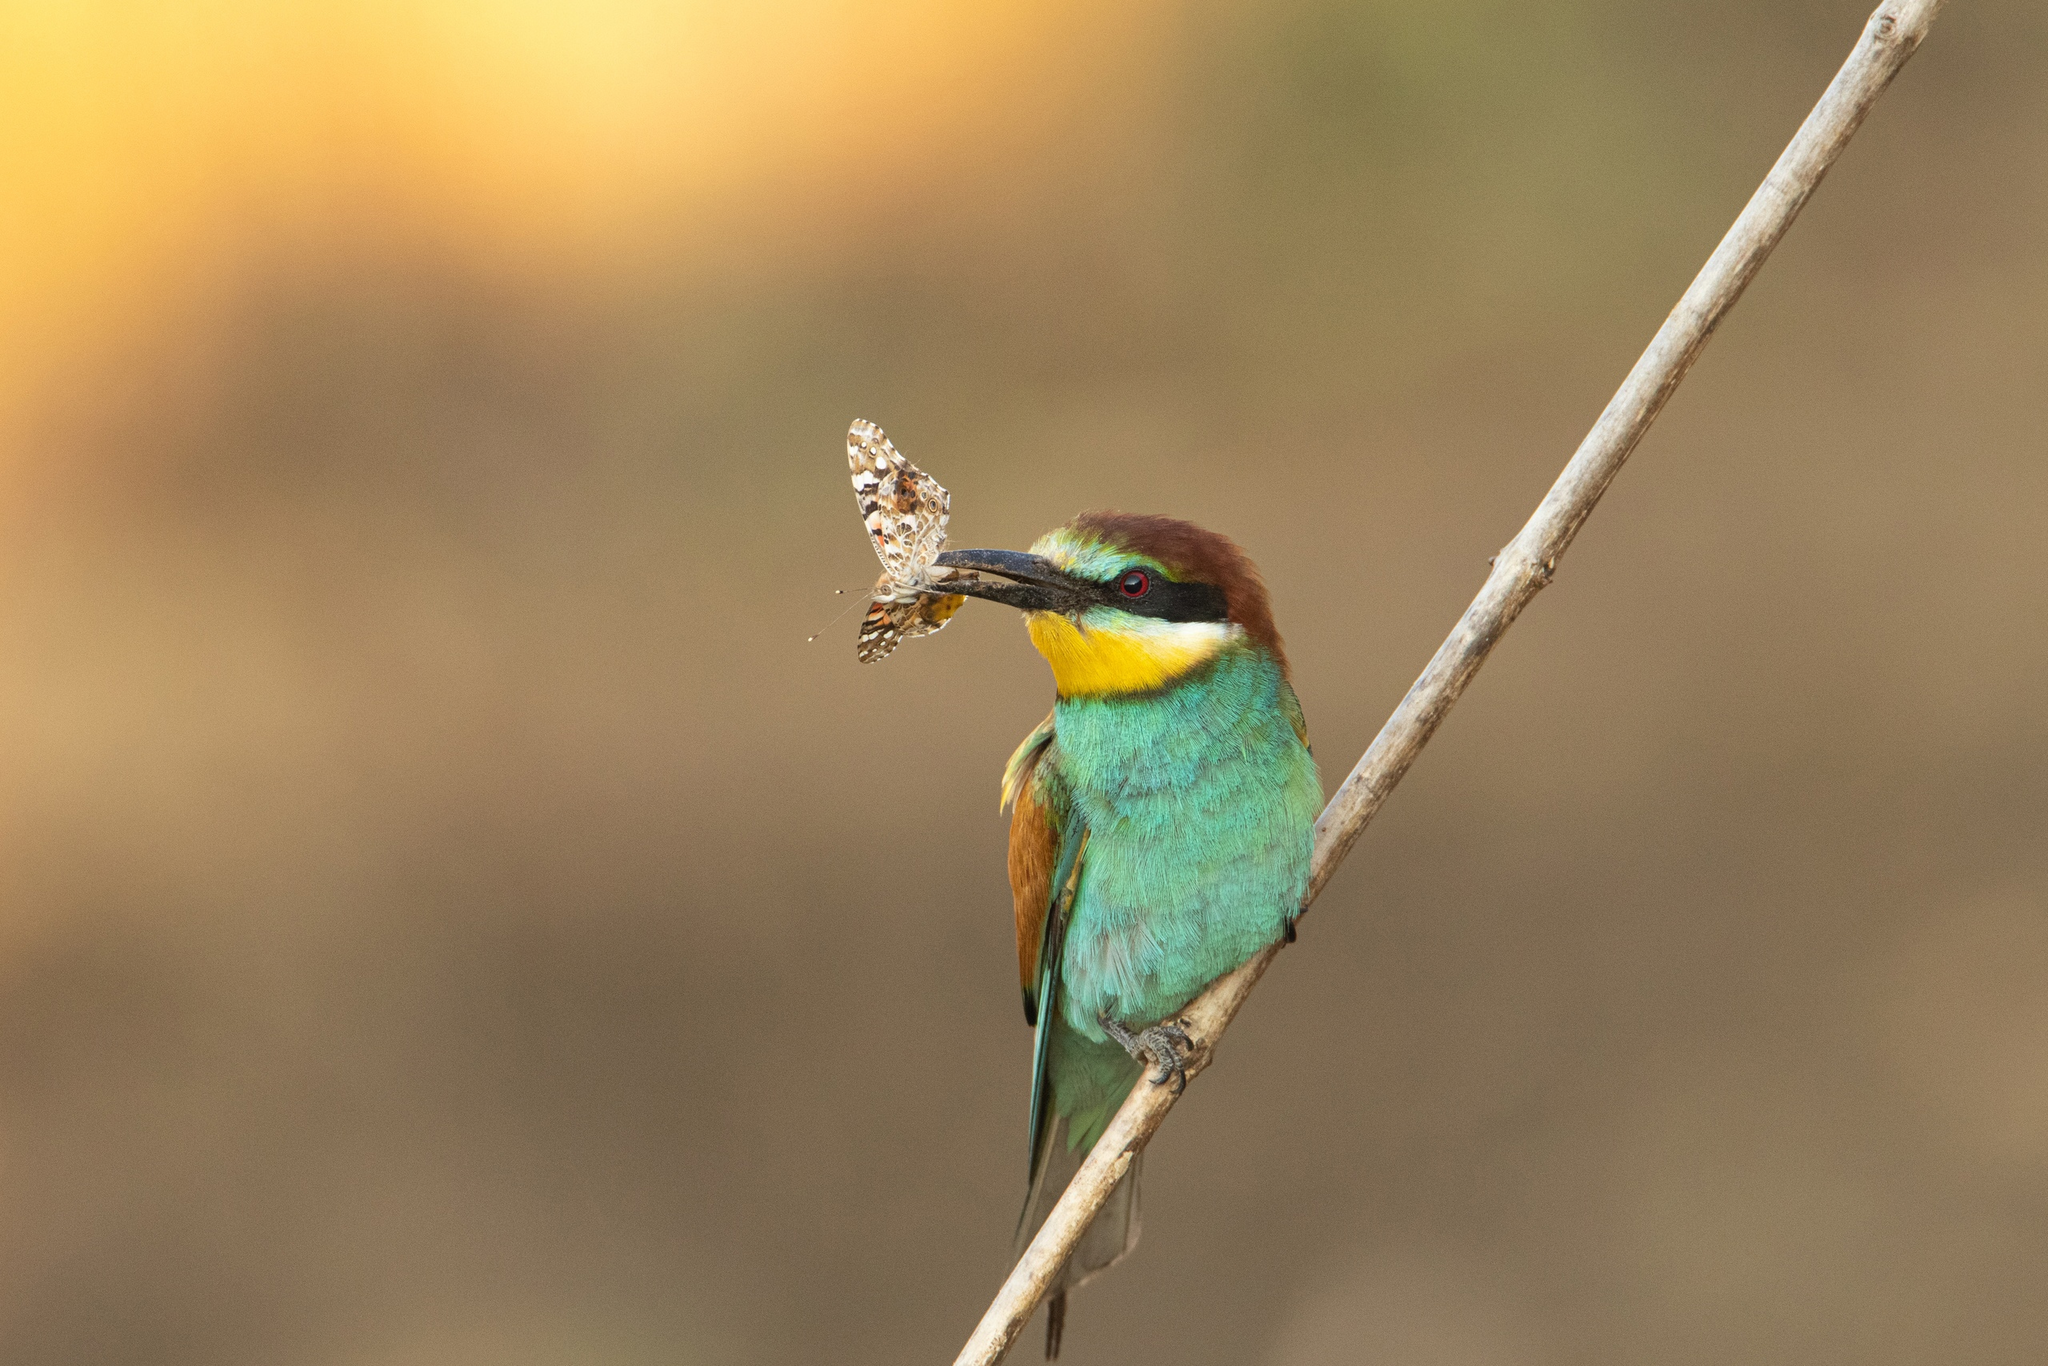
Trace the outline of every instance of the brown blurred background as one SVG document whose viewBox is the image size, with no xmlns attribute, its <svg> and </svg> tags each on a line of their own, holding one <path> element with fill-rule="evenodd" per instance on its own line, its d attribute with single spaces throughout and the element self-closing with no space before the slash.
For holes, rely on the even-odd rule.
<svg viewBox="0 0 2048 1366">
<path fill-rule="evenodd" d="M 804 640 L 874 575 L 840 456 L 847 421 L 870 416 L 955 491 L 954 543 L 1016 546 L 1086 506 L 1176 512 L 1233 532 L 1269 575 L 1328 784 L 1354 761 L 1849 48 L 1871 0 L 1304 0 L 414 4 L 3 4 L 0 18 L 0 1357 L 45 1366 L 576 1366 L 948 1360 L 1001 1278 L 1021 1186 L 1028 1037 L 1017 1008 L 995 778 L 1051 689 L 1012 616 L 982 605 L 878 667 L 855 666 L 852 616 Z M 2048 259 L 2048 13 L 2034 0 L 1956 0 L 1514 633 L 1350 861 L 1151 1154 L 1142 1250 L 1073 1309 L 1071 1363 L 2039 1363 L 2048 1350 Z"/>
</svg>

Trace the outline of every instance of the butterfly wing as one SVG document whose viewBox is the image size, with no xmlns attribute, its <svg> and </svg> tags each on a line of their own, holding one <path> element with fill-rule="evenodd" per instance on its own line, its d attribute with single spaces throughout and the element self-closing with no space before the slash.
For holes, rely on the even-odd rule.
<svg viewBox="0 0 2048 1366">
<path fill-rule="evenodd" d="M 886 571 L 875 587 L 873 601 L 861 624 L 857 638 L 857 657 L 860 662 L 873 662 L 888 656 L 902 640 L 929 634 L 942 628 L 964 603 L 965 595 L 922 593 L 903 599 L 897 599 L 892 578 Z"/>
<path fill-rule="evenodd" d="M 856 498 L 865 525 L 889 579 L 897 586 L 921 585 L 928 580 L 933 561 L 944 546 L 950 503 L 949 491 L 898 453 L 881 428 L 865 420 L 856 420 L 848 431 L 848 457 Z"/>
<path fill-rule="evenodd" d="M 891 654 L 904 637 L 903 627 L 910 605 L 879 598 L 872 603 L 859 628 L 856 645 L 858 662 L 876 662 Z"/>
</svg>

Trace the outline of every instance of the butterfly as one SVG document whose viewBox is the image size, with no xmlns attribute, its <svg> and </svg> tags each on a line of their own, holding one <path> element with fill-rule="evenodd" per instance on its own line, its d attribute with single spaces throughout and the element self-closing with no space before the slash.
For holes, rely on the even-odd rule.
<svg viewBox="0 0 2048 1366">
<path fill-rule="evenodd" d="M 932 590 L 950 579 L 979 577 L 950 570 L 935 572 L 934 561 L 945 544 L 951 496 L 937 481 L 900 455 L 878 425 L 857 419 L 848 430 L 847 450 L 857 504 L 884 571 L 871 594 L 871 605 L 857 635 L 857 658 L 864 663 L 886 658 L 902 640 L 939 631 L 964 602 L 964 596 Z"/>
</svg>

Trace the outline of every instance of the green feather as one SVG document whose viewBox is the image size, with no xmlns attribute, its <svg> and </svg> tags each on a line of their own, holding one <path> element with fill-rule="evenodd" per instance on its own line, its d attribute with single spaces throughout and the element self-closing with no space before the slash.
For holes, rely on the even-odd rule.
<svg viewBox="0 0 2048 1366">
<path fill-rule="evenodd" d="M 1147 695 L 1063 700 L 1056 707 L 1056 742 L 1045 758 L 1056 766 L 1072 815 L 1091 830 L 1091 844 L 1060 954 L 1061 1011 L 1072 1028 L 1089 1040 L 1103 1041 L 1098 1015 L 1138 1028 L 1171 1016 L 1210 982 L 1283 935 L 1305 896 L 1320 782 L 1295 725 L 1300 709 L 1277 661 L 1265 650 L 1241 642 L 1169 689 Z"/>
</svg>

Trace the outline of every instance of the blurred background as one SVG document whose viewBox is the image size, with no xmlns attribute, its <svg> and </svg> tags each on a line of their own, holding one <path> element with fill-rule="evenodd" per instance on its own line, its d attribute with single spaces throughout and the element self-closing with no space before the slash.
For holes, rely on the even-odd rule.
<svg viewBox="0 0 2048 1366">
<path fill-rule="evenodd" d="M 949 1360 L 1004 1274 L 1023 1175 L 1029 1037 L 1018 1012 L 996 776 L 1051 694 L 1013 613 L 972 603 L 943 635 L 857 667 L 852 614 L 804 642 L 876 574 L 845 477 L 845 426 L 867 416 L 954 490 L 954 544 L 1017 547 L 1084 507 L 1172 512 L 1232 532 L 1267 571 L 1328 786 L 1354 762 L 1854 42 L 1871 0 L 1096 0 L 478 1 L 3 0 L 0 50 L 0 1356 L 50 1366 L 553 1366 Z M 1151 1153 L 1141 1251 L 1074 1304 L 1066 1360 L 1087 1363 L 2038 1363 L 2048 1347 L 2048 252 L 2048 12 L 2031 0 L 1957 0 L 1834 173 L 1531 609 L 1344 868 Z"/>
</svg>

